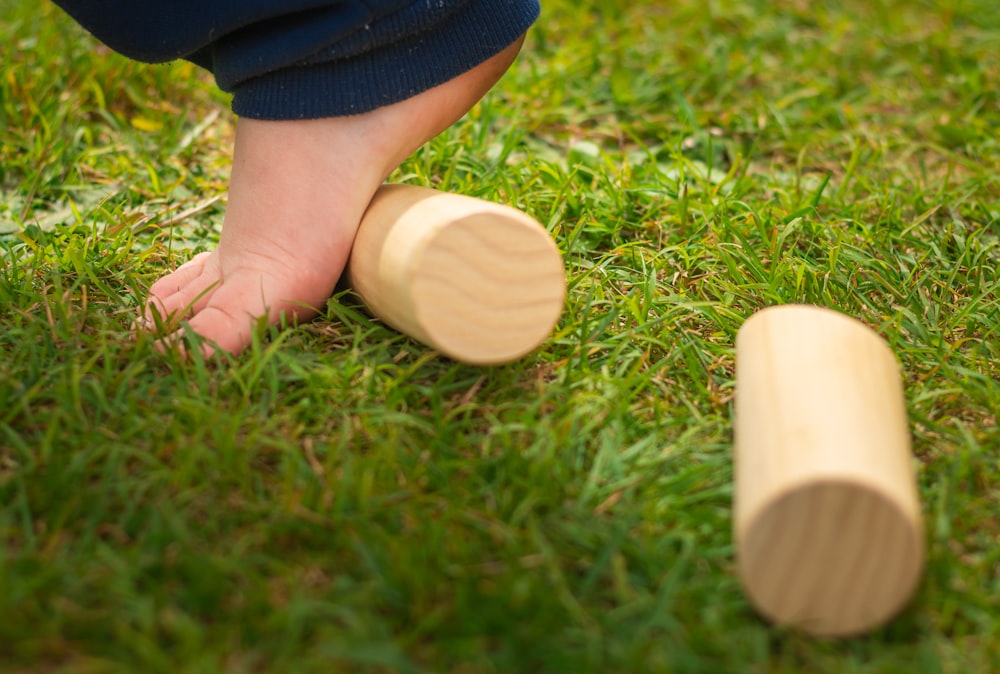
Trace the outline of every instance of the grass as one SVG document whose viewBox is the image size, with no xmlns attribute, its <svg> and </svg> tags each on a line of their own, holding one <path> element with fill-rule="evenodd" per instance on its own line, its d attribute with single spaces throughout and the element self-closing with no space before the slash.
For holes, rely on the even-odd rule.
<svg viewBox="0 0 1000 674">
<path fill-rule="evenodd" d="M 223 210 L 233 118 L 210 79 L 190 65 L 141 66 L 108 53 L 49 5 L 0 1 L 0 672 L 901 672 L 926 674 L 1000 671 L 1000 430 L 1000 246 L 1000 9 L 990 0 L 834 2 L 549 0 L 516 66 L 480 107 L 407 161 L 394 178 L 516 204 L 547 225 L 564 253 L 570 287 L 566 311 L 551 340 L 512 366 L 478 369 L 449 362 L 337 300 L 320 321 L 263 335 L 246 354 L 219 364 L 180 363 L 130 335 L 130 320 L 153 279 L 215 241 Z M 791 301 L 831 306 L 869 323 L 893 346 L 903 369 L 928 540 L 928 565 L 917 598 L 897 620 L 866 637 L 826 642 L 772 627 L 754 615 L 735 580 L 730 528 L 733 338 L 743 320 L 762 307 Z"/>
</svg>

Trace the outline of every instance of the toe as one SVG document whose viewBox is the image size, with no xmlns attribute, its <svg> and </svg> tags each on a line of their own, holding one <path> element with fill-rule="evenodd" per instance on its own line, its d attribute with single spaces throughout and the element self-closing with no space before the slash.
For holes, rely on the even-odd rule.
<svg viewBox="0 0 1000 674">
<path fill-rule="evenodd" d="M 202 254 L 155 283 L 150 289 L 149 296 L 141 318 L 149 329 L 165 324 L 170 324 L 196 313 L 208 304 L 215 289 L 219 286 L 221 279 L 221 272 Z"/>
<path fill-rule="evenodd" d="M 263 286 L 265 282 L 261 274 L 243 272 L 227 276 L 226 282 L 211 291 L 204 301 L 198 301 L 194 314 L 187 322 L 188 328 L 205 340 L 205 347 L 211 345 L 212 349 L 201 349 L 207 356 L 214 348 L 236 353 L 250 345 L 252 332 L 260 318 L 270 313 L 265 297 L 270 295 Z"/>
<path fill-rule="evenodd" d="M 259 275 L 247 274 L 227 278 L 226 283 L 213 292 L 209 301 L 188 320 L 188 327 L 206 341 L 202 352 L 209 356 L 212 350 L 223 350 L 236 354 L 250 345 L 254 331 L 265 324 L 272 325 L 280 321 L 283 315 L 296 320 L 306 320 L 316 315 L 317 311 L 311 304 L 300 304 L 288 299 L 280 299 L 272 303 L 265 302 L 265 298 L 287 298 L 296 295 L 287 288 L 261 287 L 266 285 Z"/>
<path fill-rule="evenodd" d="M 195 256 L 173 271 L 160 278 L 150 287 L 149 294 L 162 300 L 181 290 L 193 280 L 202 274 L 206 260 L 212 253 L 204 252 Z"/>
<path fill-rule="evenodd" d="M 255 324 L 253 317 L 245 313 L 235 314 L 220 306 L 208 306 L 203 309 L 187 322 L 191 330 L 204 340 L 201 349 L 203 355 L 207 357 L 217 350 L 223 350 L 235 354 L 245 349 L 251 342 L 251 331 Z"/>
</svg>

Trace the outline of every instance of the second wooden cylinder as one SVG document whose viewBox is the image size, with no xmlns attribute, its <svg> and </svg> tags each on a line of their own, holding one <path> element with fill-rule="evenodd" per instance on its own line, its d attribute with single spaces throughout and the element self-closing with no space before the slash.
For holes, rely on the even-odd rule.
<svg viewBox="0 0 1000 674">
<path fill-rule="evenodd" d="M 923 533 L 900 373 L 892 350 L 878 335 L 856 320 L 830 310 L 807 306 L 790 305 L 766 309 L 748 319 L 738 334 L 736 344 L 735 463 L 734 524 L 738 572 L 749 599 L 761 614 L 773 621 L 817 635 L 842 636 L 858 634 L 880 626 L 904 607 L 918 584 L 924 561 Z"/>
</svg>

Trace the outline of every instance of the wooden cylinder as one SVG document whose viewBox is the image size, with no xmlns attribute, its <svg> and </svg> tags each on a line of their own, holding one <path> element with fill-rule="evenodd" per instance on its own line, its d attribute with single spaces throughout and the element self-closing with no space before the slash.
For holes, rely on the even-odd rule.
<svg viewBox="0 0 1000 674">
<path fill-rule="evenodd" d="M 536 221 L 517 209 L 473 198 L 415 186 L 385 185 L 379 190 L 365 214 L 355 239 L 347 273 L 348 282 L 374 316 L 396 329 L 458 361 L 484 366 L 512 361 L 533 350 L 549 336 L 562 311 L 565 294 L 564 269 L 559 251 L 546 230 Z"/>
<path fill-rule="evenodd" d="M 878 335 L 858 321 L 831 310 L 807 306 L 787 305 L 763 310 L 746 321 L 736 337 L 736 360 L 734 533 L 738 573 L 750 601 L 765 618 L 817 636 L 854 636 L 882 625 L 905 606 L 919 582 L 924 562 L 923 531 L 901 377 L 894 354 Z"/>
</svg>

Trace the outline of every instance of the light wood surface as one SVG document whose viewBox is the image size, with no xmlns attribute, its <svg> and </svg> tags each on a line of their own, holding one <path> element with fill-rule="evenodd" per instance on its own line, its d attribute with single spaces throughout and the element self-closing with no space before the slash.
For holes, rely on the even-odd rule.
<svg viewBox="0 0 1000 674">
<path fill-rule="evenodd" d="M 788 305 L 763 310 L 746 321 L 736 337 L 736 359 L 734 532 L 738 573 L 751 603 L 767 619 L 816 635 L 841 636 L 860 634 L 882 625 L 905 607 L 920 580 L 924 561 L 923 529 L 901 379 L 894 353 L 878 335 L 858 321 L 833 311 L 810 306 Z"/>
<path fill-rule="evenodd" d="M 374 315 L 396 329 L 458 361 L 481 365 L 499 364 L 515 360 L 536 348 L 549 336 L 562 311 L 565 294 L 564 268 L 559 251 L 546 230 L 536 221 L 517 209 L 475 198 L 415 186 L 385 185 L 379 190 L 366 213 L 357 234 L 347 272 L 349 284 Z"/>
</svg>

